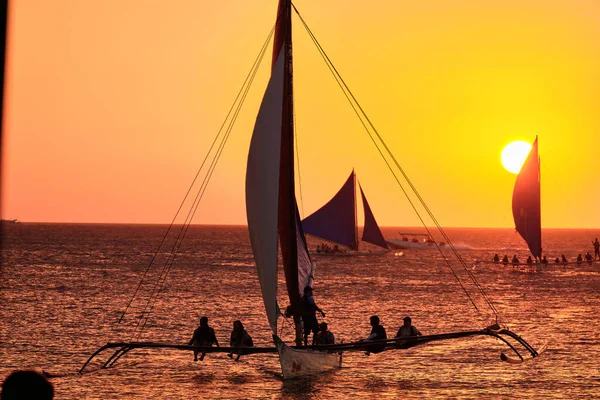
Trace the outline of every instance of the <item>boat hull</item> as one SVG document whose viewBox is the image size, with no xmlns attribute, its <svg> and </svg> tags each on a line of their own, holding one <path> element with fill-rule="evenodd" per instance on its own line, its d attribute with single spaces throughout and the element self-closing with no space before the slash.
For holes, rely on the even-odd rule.
<svg viewBox="0 0 600 400">
<path fill-rule="evenodd" d="M 288 346 L 284 343 L 276 336 L 274 336 L 274 341 L 278 352 L 283 375 L 284 379 L 296 378 L 297 377 L 308 376 L 340 368 L 342 361 L 342 353 L 332 353 L 321 351 L 302 349 L 294 349 Z"/>
</svg>

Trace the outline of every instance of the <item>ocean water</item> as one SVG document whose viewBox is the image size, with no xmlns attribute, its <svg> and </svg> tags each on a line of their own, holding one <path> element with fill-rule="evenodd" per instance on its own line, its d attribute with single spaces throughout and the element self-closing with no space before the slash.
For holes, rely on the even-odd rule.
<svg viewBox="0 0 600 400">
<path fill-rule="evenodd" d="M 271 346 L 270 331 L 264 312 L 246 228 L 227 226 L 191 226 L 172 266 L 166 259 L 175 239 L 169 235 L 159 253 L 157 249 L 166 232 L 166 226 L 141 225 L 35 224 L 3 224 L 0 290 L 0 376 L 3 380 L 13 369 L 32 368 L 50 373 L 57 399 L 178 398 L 279 399 L 413 398 L 417 399 L 480 398 L 581 399 L 600 398 L 600 329 L 599 314 L 600 264 L 516 268 L 488 263 L 495 253 L 527 257 L 524 243 L 512 229 L 447 229 L 454 243 L 469 248 L 459 252 L 497 309 L 502 322 L 537 348 L 548 345 L 539 358 L 520 364 L 503 363 L 498 355 L 507 348 L 493 338 L 459 339 L 367 356 L 361 352 L 345 353 L 341 369 L 309 379 L 282 381 L 276 354 L 246 356 L 236 363 L 223 354 L 209 354 L 203 362 L 194 362 L 191 352 L 164 350 L 134 350 L 109 369 L 99 368 L 109 352 L 90 364 L 82 376 L 77 373 L 89 356 L 106 342 L 132 339 L 186 344 L 202 315 L 208 316 L 220 342 L 227 345 L 233 320 L 241 319 L 257 345 Z M 370 333 L 369 316 L 377 314 L 391 337 L 408 314 L 424 335 L 482 328 L 494 322 L 494 318 L 462 267 L 448 254 L 454 273 L 436 250 L 406 250 L 364 257 L 317 257 L 314 300 L 327 314 L 325 319 L 338 340 L 347 342 L 366 337 Z M 572 261 L 578 253 L 593 250 L 590 243 L 600 232 L 589 230 L 543 230 L 545 252 L 553 257 L 564 253 Z M 280 321 L 281 337 L 292 340 L 291 324 Z M 139 285 L 138 293 L 121 323 L 116 323 Z M 385 238 L 395 238 L 397 232 L 408 228 L 384 228 Z M 279 297 L 280 305 L 288 305 L 282 279 Z M 145 307 L 149 317 L 142 330 L 138 323 Z M 156 264 L 146 272 L 146 284 L 138 285 L 154 255 Z M 456 277 L 473 298 L 478 310 L 470 302 Z M 320 242 L 310 240 L 311 249 Z"/>
</svg>

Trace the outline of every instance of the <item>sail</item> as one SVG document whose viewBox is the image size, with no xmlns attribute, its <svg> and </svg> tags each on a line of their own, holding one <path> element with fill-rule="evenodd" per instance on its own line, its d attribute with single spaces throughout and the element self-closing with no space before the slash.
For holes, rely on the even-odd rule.
<svg viewBox="0 0 600 400">
<path fill-rule="evenodd" d="M 283 99 L 283 87 L 284 57 L 280 57 L 273 67 L 271 76 L 258 113 L 251 141 L 246 172 L 246 209 L 250 239 L 256 264 L 266 312 L 271 327 L 276 334 L 279 309 L 277 303 L 277 264 L 278 228 L 279 174 L 281 134 L 281 114 Z"/>
<path fill-rule="evenodd" d="M 302 225 L 305 233 L 336 243 L 349 247 L 354 250 L 358 250 L 358 239 L 356 217 L 356 206 L 355 175 L 353 170 L 349 177 L 342 187 L 328 203 L 302 221 Z"/>
<path fill-rule="evenodd" d="M 364 213 L 365 219 L 362 240 L 369 243 L 376 245 L 383 248 L 388 249 L 388 246 L 385 240 L 377 223 L 368 203 L 361 186 L 359 186 L 363 203 Z"/>
<path fill-rule="evenodd" d="M 530 152 L 516 180 L 513 193 L 512 204 L 513 216 L 517 232 L 520 234 L 527 243 L 531 252 L 534 257 L 541 258 L 542 249 L 541 246 L 541 215 L 540 192 L 540 169 L 538 151 L 538 142 L 537 135 Z"/>
<path fill-rule="evenodd" d="M 291 0 L 279 0 L 278 13 L 275 30 L 273 59 L 283 56 L 284 62 L 280 135 L 280 161 L 278 218 L 279 240 L 281 251 L 287 291 L 295 317 L 294 322 L 296 326 L 297 334 L 301 333 L 301 322 L 299 316 L 301 312 L 301 297 L 304 287 L 308 283 L 311 269 L 311 263 L 299 217 L 295 195 L 294 156 L 294 123 L 292 49 Z"/>
</svg>

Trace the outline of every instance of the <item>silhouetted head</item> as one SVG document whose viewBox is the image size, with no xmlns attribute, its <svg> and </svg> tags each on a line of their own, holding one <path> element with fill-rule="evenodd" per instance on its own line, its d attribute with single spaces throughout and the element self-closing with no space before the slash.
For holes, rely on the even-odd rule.
<svg viewBox="0 0 600 400">
<path fill-rule="evenodd" d="M 410 326 L 411 324 L 411 318 L 408 316 L 407 316 L 403 318 L 404 324 L 406 326 Z"/>
<path fill-rule="evenodd" d="M 307 294 L 311 295 L 313 292 L 313 288 L 309 286 L 306 286 L 304 289 L 304 293 Z"/>
<path fill-rule="evenodd" d="M 54 390 L 52 384 L 42 375 L 34 371 L 27 370 L 13 371 L 4 381 L 2 385 L 2 389 L 0 397 L 3 400 L 12 400 L 29 399 L 50 400 L 54 398 Z"/>
<path fill-rule="evenodd" d="M 200 326 L 208 326 L 208 318 L 206 316 L 202 316 L 200 319 Z"/>
<path fill-rule="evenodd" d="M 379 317 L 375 315 L 370 317 L 370 322 L 371 326 L 375 326 L 379 325 L 380 321 Z"/>
<path fill-rule="evenodd" d="M 326 322 L 321 322 L 319 325 L 320 332 L 321 331 L 326 332 L 328 328 L 328 326 Z"/>
<path fill-rule="evenodd" d="M 235 320 L 233 324 L 233 329 L 237 331 L 240 331 L 244 329 L 244 327 L 240 320 Z"/>
</svg>

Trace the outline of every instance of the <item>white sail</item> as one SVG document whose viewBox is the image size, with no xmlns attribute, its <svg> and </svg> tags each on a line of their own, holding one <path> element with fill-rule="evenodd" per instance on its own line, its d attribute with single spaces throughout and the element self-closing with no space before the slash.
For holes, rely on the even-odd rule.
<svg viewBox="0 0 600 400">
<path fill-rule="evenodd" d="M 272 329 L 276 334 L 277 320 L 280 312 L 277 303 L 277 289 L 278 209 L 280 157 L 284 70 L 283 57 L 284 51 L 281 51 L 273 70 L 258 113 L 251 141 L 246 172 L 246 209 L 250 239 L 257 268 L 264 302 L 268 320 Z"/>
</svg>

